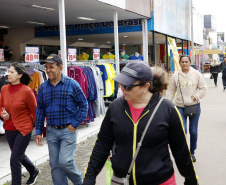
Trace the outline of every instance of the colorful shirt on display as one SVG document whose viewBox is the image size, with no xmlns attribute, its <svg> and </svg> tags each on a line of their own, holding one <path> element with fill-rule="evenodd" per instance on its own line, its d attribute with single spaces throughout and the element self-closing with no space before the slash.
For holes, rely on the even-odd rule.
<svg viewBox="0 0 226 185">
<path fill-rule="evenodd" d="M 100 69 L 101 73 L 101 76 L 103 81 L 104 89 L 104 95 L 106 95 L 106 87 L 105 80 L 109 79 L 108 78 L 107 72 L 105 66 L 103 65 L 98 65 L 96 66 Z"/>
<path fill-rule="evenodd" d="M 115 59 L 115 55 L 111 54 L 110 55 L 106 54 L 105 53 L 102 57 L 102 59 Z"/>
<path fill-rule="evenodd" d="M 142 60 L 143 62 L 143 57 L 144 56 L 140 55 L 137 57 L 135 55 L 131 55 L 129 58 L 129 60 Z"/>
</svg>

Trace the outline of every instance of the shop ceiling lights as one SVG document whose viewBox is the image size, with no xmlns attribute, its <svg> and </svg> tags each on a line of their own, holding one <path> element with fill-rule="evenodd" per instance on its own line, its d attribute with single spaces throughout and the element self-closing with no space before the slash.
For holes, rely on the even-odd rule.
<svg viewBox="0 0 226 185">
<path fill-rule="evenodd" d="M 37 5 L 30 5 L 30 7 L 34 8 L 38 8 L 39 9 L 51 11 L 55 10 L 55 9 L 41 6 Z"/>
<path fill-rule="evenodd" d="M 27 21 L 27 23 L 32 24 L 45 25 L 45 23 L 35 22 L 31 21 Z"/>
<path fill-rule="evenodd" d="M 125 36 L 123 37 L 127 37 L 129 36 Z"/>
<path fill-rule="evenodd" d="M 107 43 L 110 43 L 110 41 L 107 41 Z"/>
<path fill-rule="evenodd" d="M 90 20 L 95 20 L 95 19 L 83 17 L 77 17 L 78 19 L 87 20 L 92 21 Z"/>
<path fill-rule="evenodd" d="M 84 39 L 82 38 L 78 38 L 78 40 L 82 41 Z"/>
</svg>

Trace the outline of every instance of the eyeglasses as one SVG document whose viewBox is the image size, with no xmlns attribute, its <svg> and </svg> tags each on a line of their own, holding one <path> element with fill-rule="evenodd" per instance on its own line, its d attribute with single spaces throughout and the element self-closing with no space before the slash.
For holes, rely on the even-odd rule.
<svg viewBox="0 0 226 185">
<path fill-rule="evenodd" d="M 183 63 L 182 64 L 184 63 L 187 64 L 191 62 L 187 61 L 182 61 L 179 63 Z"/>
<path fill-rule="evenodd" d="M 119 85 L 124 87 L 126 91 L 131 91 L 133 87 L 145 85 L 142 83 L 138 84 L 132 85 L 125 85 L 119 84 Z"/>
</svg>

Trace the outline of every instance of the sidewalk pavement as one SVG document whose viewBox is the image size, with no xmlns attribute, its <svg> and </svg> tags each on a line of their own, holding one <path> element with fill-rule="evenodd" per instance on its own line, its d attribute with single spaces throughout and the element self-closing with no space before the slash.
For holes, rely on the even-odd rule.
<svg viewBox="0 0 226 185">
<path fill-rule="evenodd" d="M 11 180 L 10 159 L 11 152 L 10 150 L 7 142 L 5 136 L 1 136 L 0 139 L 0 185 L 1 185 Z M 39 147 L 37 146 L 33 138 L 30 142 L 28 147 L 26 151 L 26 154 L 31 160 L 35 165 L 39 167 L 39 165 L 44 166 L 49 166 L 48 162 L 46 162 L 49 158 L 48 152 L 48 148 L 47 143 L 45 137 L 42 141 L 44 145 L 45 146 Z M 84 141 L 88 138 L 95 135 L 99 132 L 100 126 L 104 117 L 105 116 L 101 116 L 96 118 L 95 117 L 95 122 L 92 122 L 87 125 L 80 125 L 78 131 L 78 137 L 77 142 L 79 146 Z M 42 171 L 42 178 L 44 174 L 49 174 L 45 171 L 49 171 L 50 178 L 51 177 L 50 173 L 50 169 L 47 170 L 44 170 L 44 173 Z M 76 149 L 76 153 L 80 155 L 79 149 Z M 25 168 L 23 168 L 22 171 L 25 172 Z M 39 183 L 43 185 L 45 184 L 46 185 L 46 183 Z M 89 147 L 92 148 L 92 145 Z M 87 160 L 84 162 L 87 163 Z M 44 180 L 47 181 L 47 179 Z"/>
<path fill-rule="evenodd" d="M 201 107 L 202 111 L 199 123 L 199 132 L 198 145 L 196 153 L 197 162 L 194 164 L 196 172 L 199 177 L 201 185 L 221 185 L 225 184 L 226 178 L 225 174 L 226 168 L 225 162 L 226 160 L 226 148 L 225 146 L 226 136 L 225 132 L 226 128 L 226 92 L 223 91 L 221 76 L 218 79 L 218 87 L 215 87 L 213 80 L 209 80 L 210 74 L 208 73 L 203 74 L 208 86 L 208 92 L 201 102 Z M 74 158 L 78 168 L 83 174 L 84 172 L 96 139 L 96 134 L 98 131 L 103 117 L 99 117 L 94 123 L 90 123 L 89 128 L 81 127 L 79 130 L 79 139 L 76 151 L 76 154 Z M 32 140 L 27 151 L 28 156 L 34 158 L 36 157 L 35 161 L 38 168 L 42 171 L 35 185 L 52 185 L 49 163 L 48 162 L 48 154 L 47 143 L 42 147 L 37 147 Z M 4 167 L 3 169 L 1 160 L 0 173 L 1 175 L 8 167 L 8 176 L 4 177 L 0 176 L 0 185 L 10 179 L 9 162 L 4 162 Z M 174 166 L 177 185 L 181 185 L 184 184 L 184 178 L 179 173 L 174 162 Z M 105 185 L 105 167 L 98 176 L 96 182 L 97 185 Z M 7 153 L 7 143 L 0 138 L 0 144 L 6 143 L 4 147 L 6 151 L 2 153 L 2 146 L 0 150 L 0 157 L 4 154 L 5 158 L 10 156 L 10 152 Z M 29 176 L 26 172 L 26 176 L 23 180 L 24 184 Z M 189 134 L 187 134 L 188 143 L 189 145 Z M 70 185 L 73 183 L 69 182 Z"/>
</svg>

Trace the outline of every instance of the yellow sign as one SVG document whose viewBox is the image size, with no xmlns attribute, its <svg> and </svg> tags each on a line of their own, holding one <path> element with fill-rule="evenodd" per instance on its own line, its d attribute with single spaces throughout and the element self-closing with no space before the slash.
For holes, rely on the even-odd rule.
<svg viewBox="0 0 226 185">
<path fill-rule="evenodd" d="M 175 68 L 174 66 L 175 69 L 175 73 L 177 71 L 181 68 L 179 64 L 179 55 L 176 45 L 175 39 L 168 37 L 168 41 L 172 50 L 174 60 Z"/>
</svg>

